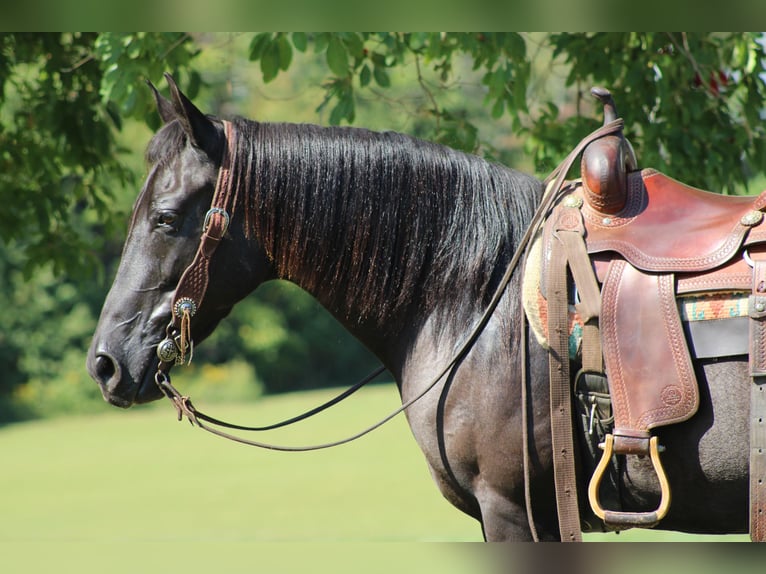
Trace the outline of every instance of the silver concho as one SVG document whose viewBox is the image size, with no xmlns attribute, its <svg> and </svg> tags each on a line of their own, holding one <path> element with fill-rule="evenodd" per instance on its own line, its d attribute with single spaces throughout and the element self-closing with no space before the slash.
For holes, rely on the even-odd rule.
<svg viewBox="0 0 766 574">
<path fill-rule="evenodd" d="M 170 363 L 175 361 L 178 355 L 178 348 L 174 340 L 170 338 L 166 338 L 159 343 L 157 347 L 157 355 L 160 360 L 167 363 Z"/>
<path fill-rule="evenodd" d="M 177 301 L 174 307 L 174 311 L 177 317 L 181 317 L 186 310 L 189 314 L 189 316 L 194 316 L 197 310 L 197 306 L 195 302 L 191 298 L 187 297 L 183 297 Z"/>
<path fill-rule="evenodd" d="M 571 194 L 567 196 L 562 200 L 562 206 L 570 208 L 578 208 L 582 207 L 583 203 L 583 199 L 581 197 Z"/>
<path fill-rule="evenodd" d="M 756 210 L 751 210 L 742 217 L 740 223 L 744 226 L 753 227 L 761 223 L 764 217 L 763 212 Z"/>
</svg>

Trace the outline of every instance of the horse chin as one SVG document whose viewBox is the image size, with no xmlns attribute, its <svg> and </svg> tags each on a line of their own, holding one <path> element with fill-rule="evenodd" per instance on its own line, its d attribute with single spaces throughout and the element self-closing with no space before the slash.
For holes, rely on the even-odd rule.
<svg viewBox="0 0 766 574">
<path fill-rule="evenodd" d="M 134 399 L 134 404 L 143 404 L 155 401 L 164 398 L 164 394 L 155 381 L 154 374 L 153 372 L 149 372 L 142 382 Z"/>
<path fill-rule="evenodd" d="M 127 399 L 112 394 L 101 388 L 102 396 L 106 402 L 112 406 L 125 409 L 129 408 L 135 403 L 131 400 Z"/>
</svg>

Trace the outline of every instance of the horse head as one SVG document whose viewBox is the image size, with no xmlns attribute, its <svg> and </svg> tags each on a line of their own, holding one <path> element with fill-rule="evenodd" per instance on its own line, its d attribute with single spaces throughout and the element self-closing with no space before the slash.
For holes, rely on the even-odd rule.
<svg viewBox="0 0 766 574">
<path fill-rule="evenodd" d="M 165 337 L 172 318 L 171 303 L 180 278 L 193 259 L 198 248 L 206 213 L 209 209 L 227 142 L 223 122 L 200 112 L 180 90 L 170 76 L 166 76 L 170 85 L 171 99 L 166 99 L 150 84 L 164 124 L 149 144 L 146 154 L 149 172 L 140 195 L 135 204 L 117 275 L 105 301 L 87 358 L 87 369 L 100 386 L 104 398 L 114 405 L 124 407 L 157 399 L 163 395 L 153 379 L 158 365 L 157 346 Z M 270 266 L 265 256 L 259 257 L 259 251 L 245 236 L 243 223 L 232 213 L 231 222 L 210 265 L 210 278 L 204 300 L 191 324 L 191 337 L 198 342 L 208 336 L 236 302 L 245 296 L 268 276 Z"/>
</svg>

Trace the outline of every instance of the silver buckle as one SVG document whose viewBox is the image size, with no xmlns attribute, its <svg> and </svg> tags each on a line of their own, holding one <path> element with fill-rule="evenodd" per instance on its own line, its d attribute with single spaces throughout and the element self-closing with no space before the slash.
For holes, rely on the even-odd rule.
<svg viewBox="0 0 766 574">
<path fill-rule="evenodd" d="M 228 228 L 230 220 L 230 216 L 225 210 L 221 208 L 213 207 L 206 213 L 203 225 L 203 233 L 206 232 L 210 224 L 211 217 L 215 214 L 222 215 L 224 218 L 224 226 L 222 232 L 222 236 Z"/>
</svg>

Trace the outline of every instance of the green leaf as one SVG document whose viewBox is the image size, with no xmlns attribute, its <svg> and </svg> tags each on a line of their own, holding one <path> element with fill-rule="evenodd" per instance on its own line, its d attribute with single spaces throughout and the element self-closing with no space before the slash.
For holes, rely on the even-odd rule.
<svg viewBox="0 0 766 574">
<path fill-rule="evenodd" d="M 381 87 L 385 88 L 389 87 L 391 83 L 388 73 L 384 68 L 379 66 L 375 66 L 373 70 L 373 76 L 377 84 Z"/>
<path fill-rule="evenodd" d="M 345 77 L 349 75 L 348 53 L 342 41 L 334 35 L 329 42 L 326 55 L 328 65 L 332 73 L 339 77 Z"/>
<path fill-rule="evenodd" d="M 294 46 L 297 50 L 301 52 L 305 52 L 307 48 L 307 44 L 308 42 L 306 33 L 300 32 L 293 32 L 292 35 L 292 41 Z"/>
<path fill-rule="evenodd" d="M 286 36 L 284 35 L 280 35 L 277 41 L 279 60 L 279 69 L 284 70 L 288 69 L 292 60 L 292 48 Z"/>
<path fill-rule="evenodd" d="M 314 38 L 314 49 L 316 53 L 321 53 L 325 51 L 328 45 L 328 43 L 333 34 L 325 32 L 317 34 Z"/>
<path fill-rule="evenodd" d="M 511 59 L 515 61 L 522 61 L 526 56 L 526 43 L 523 37 L 519 33 L 511 32 L 506 35 L 505 42 L 505 49 Z"/>
<path fill-rule="evenodd" d="M 255 35 L 251 41 L 249 49 L 249 59 L 252 61 L 256 61 L 260 59 L 265 49 L 271 42 L 271 33 L 260 33 Z"/>
<path fill-rule="evenodd" d="M 270 43 L 261 56 L 260 61 L 260 65 L 264 82 L 267 83 L 273 80 L 278 75 L 280 60 L 278 47 L 274 43 Z"/>
<path fill-rule="evenodd" d="M 498 98 L 495 102 L 491 112 L 492 117 L 496 119 L 500 118 L 503 114 L 505 106 L 504 105 L 504 98 Z"/>
<path fill-rule="evenodd" d="M 332 125 L 339 125 L 344 118 L 350 122 L 353 122 L 354 110 L 353 101 L 342 98 L 330 113 L 329 123 Z"/>
<path fill-rule="evenodd" d="M 372 76 L 369 66 L 366 63 L 362 68 L 359 75 L 359 81 L 361 87 L 366 87 L 371 82 Z"/>
<path fill-rule="evenodd" d="M 343 41 L 349 55 L 354 59 L 358 61 L 364 58 L 364 43 L 360 34 L 354 33 L 349 33 L 344 36 Z"/>
</svg>

